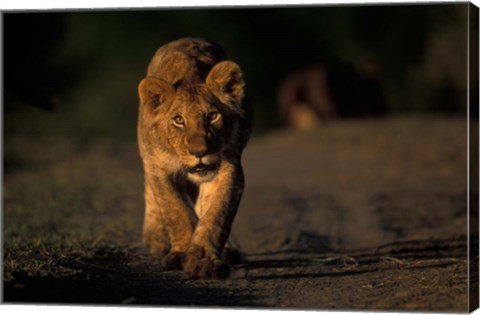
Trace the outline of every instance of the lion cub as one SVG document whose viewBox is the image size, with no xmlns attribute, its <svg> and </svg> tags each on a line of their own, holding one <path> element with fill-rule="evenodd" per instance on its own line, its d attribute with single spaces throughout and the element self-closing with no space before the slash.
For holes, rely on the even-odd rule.
<svg viewBox="0 0 480 315">
<path fill-rule="evenodd" d="M 221 278 L 228 275 L 228 266 L 222 260 L 222 254 L 244 189 L 244 177 L 241 164 L 241 155 L 250 135 L 252 126 L 252 110 L 245 96 L 245 84 L 240 67 L 236 63 L 226 60 L 226 54 L 218 44 L 203 39 L 185 38 L 168 43 L 158 49 L 148 67 L 147 74 L 138 87 L 140 101 L 138 123 L 138 141 L 145 172 L 145 196 L 146 204 L 143 235 L 143 241 L 152 254 L 160 256 L 165 268 L 183 269 L 191 278 Z"/>
</svg>

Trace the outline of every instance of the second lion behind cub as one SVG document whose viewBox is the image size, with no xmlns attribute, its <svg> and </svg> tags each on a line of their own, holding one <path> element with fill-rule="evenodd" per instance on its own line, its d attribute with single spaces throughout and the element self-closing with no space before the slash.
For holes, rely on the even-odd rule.
<svg viewBox="0 0 480 315">
<path fill-rule="evenodd" d="M 167 44 L 159 48 L 148 66 L 147 75 L 138 86 L 140 101 L 138 124 L 138 140 L 145 173 L 145 196 L 146 204 L 143 235 L 143 241 L 152 254 L 160 256 L 165 267 L 182 268 L 190 277 L 222 277 L 226 275 L 226 266 L 222 260 L 222 253 L 243 192 L 244 178 L 241 162 L 241 155 L 250 135 L 252 126 L 252 111 L 245 97 L 245 84 L 240 67 L 236 63 L 227 60 L 224 50 L 217 44 L 203 39 L 185 38 Z"/>
</svg>

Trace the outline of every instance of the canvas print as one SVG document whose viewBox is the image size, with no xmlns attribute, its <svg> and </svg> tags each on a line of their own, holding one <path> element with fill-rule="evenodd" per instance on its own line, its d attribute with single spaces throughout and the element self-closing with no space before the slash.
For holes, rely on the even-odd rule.
<svg viewBox="0 0 480 315">
<path fill-rule="evenodd" d="M 468 2 L 433 4 L 332 5 L 55 11 L 3 11 L 3 130 L 2 239 L 3 303 L 177 306 L 208 306 L 281 309 L 470 312 L 478 307 L 478 75 L 479 8 Z"/>
</svg>

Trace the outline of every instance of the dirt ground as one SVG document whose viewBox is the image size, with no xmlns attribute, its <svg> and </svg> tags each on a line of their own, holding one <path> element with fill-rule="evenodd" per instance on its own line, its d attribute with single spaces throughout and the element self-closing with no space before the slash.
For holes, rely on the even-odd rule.
<svg viewBox="0 0 480 315">
<path fill-rule="evenodd" d="M 331 122 L 310 133 L 279 131 L 255 137 L 246 149 L 243 161 L 246 177 L 246 188 L 232 233 L 231 241 L 244 255 L 244 261 L 232 267 L 231 277 L 226 280 L 186 280 L 180 271 L 163 271 L 157 262 L 146 255 L 139 244 L 143 216 L 142 171 L 135 143 L 105 140 L 83 143 L 60 137 L 44 137 L 34 141 L 7 135 L 5 141 L 3 226 L 4 230 L 4 302 L 184 305 L 268 308 L 365 310 L 422 310 L 466 312 L 468 308 L 467 263 L 467 152 L 466 122 L 463 118 L 427 117 L 399 117 L 379 120 L 355 120 Z"/>
</svg>

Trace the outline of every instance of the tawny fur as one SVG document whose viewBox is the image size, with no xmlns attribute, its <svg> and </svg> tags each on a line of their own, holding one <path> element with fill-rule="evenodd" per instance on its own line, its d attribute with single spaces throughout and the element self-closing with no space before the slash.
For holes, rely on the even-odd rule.
<svg viewBox="0 0 480 315">
<path fill-rule="evenodd" d="M 241 155 L 250 135 L 252 124 L 252 112 L 245 96 L 245 85 L 240 67 L 232 61 L 226 60 L 226 54 L 219 45 L 202 39 L 184 38 L 167 44 L 158 49 L 149 65 L 146 78 L 141 81 L 138 88 L 140 99 L 138 126 L 138 141 L 145 172 L 145 200 L 146 204 L 143 237 L 144 244 L 148 247 L 151 253 L 160 257 L 164 266 L 168 268 L 182 268 L 190 277 L 224 277 L 226 269 L 221 257 L 243 192 L 244 178 L 241 163 Z"/>
</svg>

